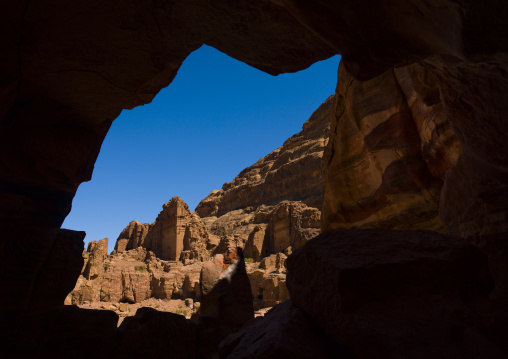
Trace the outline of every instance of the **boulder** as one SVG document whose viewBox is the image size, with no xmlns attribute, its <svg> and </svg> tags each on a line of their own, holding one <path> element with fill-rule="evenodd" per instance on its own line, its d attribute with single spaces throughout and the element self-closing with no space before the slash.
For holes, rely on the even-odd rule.
<svg viewBox="0 0 508 359">
<path fill-rule="evenodd" d="M 196 356 L 196 339 L 195 326 L 183 316 L 167 312 L 160 312 L 151 308 L 144 307 L 137 310 L 135 316 L 126 318 L 119 327 L 116 335 L 114 358 L 158 358 L 165 353 L 171 358 L 180 359 L 194 359 Z"/>
<path fill-rule="evenodd" d="M 493 284 L 488 272 L 486 255 L 462 239 L 428 231 L 338 230 L 320 235 L 292 254 L 288 259 L 288 285 L 293 303 L 310 316 L 311 320 L 339 343 L 351 350 L 355 357 L 418 358 L 503 358 L 507 355 L 498 341 L 484 330 L 479 307 L 474 303 L 486 303 Z"/>
<path fill-rule="evenodd" d="M 304 312 L 295 306 L 290 300 L 276 306 L 263 317 L 259 318 L 245 326 L 239 331 L 226 337 L 220 344 L 220 357 L 226 359 L 268 359 L 291 358 L 299 359 L 316 358 L 327 358 L 348 359 L 353 357 L 345 350 L 337 345 L 328 337 L 319 331 L 313 328 L 312 323 Z"/>
<path fill-rule="evenodd" d="M 241 248 L 234 249 L 226 256 L 217 255 L 203 265 L 201 276 L 201 286 L 202 296 L 198 319 L 198 357 L 211 357 L 217 352 L 219 343 L 228 335 L 236 331 L 244 324 L 255 317 L 250 283 L 246 272 L 244 259 Z"/>
</svg>

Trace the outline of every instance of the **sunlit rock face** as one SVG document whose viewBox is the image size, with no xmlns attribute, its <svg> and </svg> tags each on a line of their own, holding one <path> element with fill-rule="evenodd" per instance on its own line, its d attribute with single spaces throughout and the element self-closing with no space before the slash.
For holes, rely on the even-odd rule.
<svg viewBox="0 0 508 359">
<path fill-rule="evenodd" d="M 331 138 L 324 158 L 325 182 L 322 223 L 323 231 L 342 228 L 423 229 L 446 231 L 438 215 L 439 200 L 445 172 L 456 163 L 461 148 L 437 94 L 434 103 L 426 103 L 414 89 L 411 79 L 406 68 L 388 70 L 372 80 L 362 82 L 354 80 L 341 65 L 337 90 L 336 116 L 332 120 Z"/>
<path fill-rule="evenodd" d="M 158 258 L 169 260 L 178 260 L 183 249 L 184 238 L 187 225 L 191 220 L 191 214 L 186 203 L 178 197 L 173 197 L 169 202 L 163 205 L 163 209 L 158 216 L 153 226 L 147 235 L 143 247 L 153 251 Z"/>
<path fill-rule="evenodd" d="M 141 223 L 137 221 L 131 221 L 123 231 L 120 234 L 117 239 L 115 246 L 114 253 L 119 253 L 128 250 L 136 248 L 142 246 L 149 231 L 153 225 L 152 223 Z"/>
<path fill-rule="evenodd" d="M 115 248 L 112 254 L 122 253 L 122 252 L 141 247 L 151 251 L 159 258 L 166 260 L 181 261 L 189 265 L 191 261 L 203 261 L 209 258 L 209 254 L 207 250 L 214 246 L 213 242 L 219 239 L 208 233 L 204 224 L 197 214 L 190 211 L 187 204 L 180 197 L 174 197 L 162 206 L 162 210 L 153 223 L 141 223 L 137 221 L 131 221 L 122 231 L 116 241 Z"/>
<path fill-rule="evenodd" d="M 333 116 L 335 101 L 335 97 L 331 96 L 318 108 L 304 124 L 302 131 L 286 140 L 283 145 L 244 170 L 232 181 L 224 184 L 221 190 L 212 191 L 208 197 L 202 200 L 196 208 L 196 212 L 202 217 L 221 216 L 231 211 L 264 205 L 274 205 L 284 200 L 301 201 L 312 207 L 321 207 L 323 183 L 323 178 L 321 165 L 323 153 L 328 141 L 331 120 Z"/>
</svg>

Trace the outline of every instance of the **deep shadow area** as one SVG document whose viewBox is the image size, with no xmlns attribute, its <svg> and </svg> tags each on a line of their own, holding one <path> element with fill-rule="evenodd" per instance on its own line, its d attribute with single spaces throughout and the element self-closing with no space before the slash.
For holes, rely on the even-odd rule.
<svg viewBox="0 0 508 359">
<path fill-rule="evenodd" d="M 335 54 L 343 55 L 339 71 L 329 140 L 323 162 L 324 184 L 320 234 L 288 257 L 290 300 L 261 319 L 226 338 L 220 354 L 230 358 L 288 357 L 299 347 L 287 343 L 305 344 L 291 326 L 302 326 L 311 336 L 321 331 L 348 354 L 358 358 L 507 358 L 507 349 L 502 333 L 506 333 L 508 306 L 508 209 L 508 148 L 506 119 L 508 84 L 508 5 L 499 1 L 401 0 L 382 2 L 371 0 L 313 1 L 283 0 L 203 2 L 175 1 L 34 1 L 27 0 L 0 3 L 0 165 L 0 347 L 5 357 L 22 358 L 42 354 L 56 357 L 107 356 L 112 345 L 126 341 L 148 356 L 161 351 L 176 358 L 193 357 L 194 329 L 183 317 L 144 309 L 117 331 L 114 313 L 87 311 L 62 305 L 82 270 L 83 232 L 60 229 L 79 184 L 90 179 L 98 152 L 112 122 L 122 110 L 145 104 L 173 80 L 183 60 L 203 43 L 270 74 L 298 71 Z M 209 200 L 219 208 L 235 207 L 228 195 L 245 193 L 241 187 Z M 241 313 L 229 304 L 230 293 L 223 291 L 228 317 Z M 267 352 L 257 351 L 253 335 L 267 340 Z M 165 333 L 155 348 L 150 348 L 150 333 Z M 228 331 L 218 331 L 220 339 L 241 325 L 227 322 Z M 315 348 L 325 348 L 312 357 L 329 357 L 325 347 L 314 341 Z M 169 341 L 166 334 L 174 332 L 180 335 Z M 215 348 L 200 354 L 213 357 Z M 221 325 L 219 314 L 211 325 Z"/>
</svg>

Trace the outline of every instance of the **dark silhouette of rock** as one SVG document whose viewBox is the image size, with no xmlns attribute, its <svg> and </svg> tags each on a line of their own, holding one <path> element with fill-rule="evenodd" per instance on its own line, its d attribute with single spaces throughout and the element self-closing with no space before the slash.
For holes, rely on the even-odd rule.
<svg viewBox="0 0 508 359">
<path fill-rule="evenodd" d="M 426 231 L 340 230 L 320 235 L 292 254 L 288 259 L 288 285 L 293 303 L 309 315 L 312 321 L 343 346 L 349 349 L 358 358 L 386 357 L 391 358 L 448 358 L 452 357 L 471 358 L 504 358 L 507 354 L 503 344 L 485 330 L 486 307 L 494 308 L 487 298 L 494 285 L 488 273 L 487 258 L 481 251 L 459 238 Z M 506 326 L 506 320 L 493 325 Z"/>
<path fill-rule="evenodd" d="M 347 352 L 336 344 L 325 335 L 314 329 L 312 323 L 304 312 L 292 304 L 291 299 L 276 306 L 262 318 L 258 318 L 253 322 L 247 324 L 239 331 L 229 336 L 221 342 L 219 351 L 221 358 L 240 359 L 258 359 L 293 358 L 297 359 L 316 358 L 340 358 L 345 359 L 352 358 Z"/>
<path fill-rule="evenodd" d="M 144 307 L 137 310 L 135 316 L 126 318 L 117 330 L 114 352 L 114 358 L 158 358 L 164 355 L 177 359 L 194 359 L 196 356 L 196 338 L 195 325 L 180 315 L 166 312 L 160 312 L 151 308 Z"/>
<path fill-rule="evenodd" d="M 245 268 L 244 256 L 240 247 L 229 251 L 226 256 L 216 255 L 213 260 L 205 263 L 202 268 L 200 281 L 201 285 L 202 299 L 197 324 L 198 358 L 212 358 L 218 350 L 219 343 L 228 335 L 237 331 L 247 322 L 254 318 L 254 310 L 250 283 Z"/>
<path fill-rule="evenodd" d="M 35 352 L 32 357 L 64 358 L 71 357 L 80 359 L 93 358 L 104 359 L 117 357 L 114 345 L 118 319 L 118 315 L 111 311 L 84 309 L 79 308 L 76 306 L 65 306 L 64 310 L 59 314 L 55 322 L 53 329 L 49 334 L 49 338 L 47 344 L 48 352 Z"/>
</svg>

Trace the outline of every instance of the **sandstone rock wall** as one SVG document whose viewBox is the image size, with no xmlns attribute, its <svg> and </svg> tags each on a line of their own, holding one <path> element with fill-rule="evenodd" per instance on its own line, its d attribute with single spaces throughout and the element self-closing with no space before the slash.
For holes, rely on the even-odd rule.
<svg viewBox="0 0 508 359">
<path fill-rule="evenodd" d="M 184 296 L 188 298 L 199 299 L 201 295 L 199 288 L 199 275 L 202 263 L 184 266 L 180 261 L 165 261 L 157 258 L 152 252 L 148 252 L 142 247 L 108 256 L 102 251 L 100 256 L 96 255 L 101 245 L 94 244 L 84 256 L 89 258 L 87 263 L 73 290 L 66 300 L 68 304 L 81 304 L 89 302 L 116 302 L 139 303 L 148 298 L 167 299 L 175 298 L 183 299 Z M 107 249 L 107 239 L 100 241 L 105 244 Z"/>
<path fill-rule="evenodd" d="M 196 207 L 196 211 L 201 217 L 220 216 L 235 210 L 258 206 L 262 204 L 273 205 L 283 200 L 301 201 L 313 207 L 321 207 L 323 180 L 321 164 L 324 149 L 328 142 L 330 124 L 334 109 L 334 96 L 331 96 L 320 106 L 304 124 L 301 132 L 286 140 L 283 145 L 241 172 L 232 182 L 225 183 L 220 191 L 214 191 Z"/>
<path fill-rule="evenodd" d="M 105 272 L 103 267 L 104 261 L 108 253 L 108 238 L 105 238 L 99 241 L 90 241 L 88 247 L 86 257 L 87 257 L 87 261 L 83 271 L 83 274 L 86 279 L 94 279 L 100 276 Z"/>
<path fill-rule="evenodd" d="M 131 221 L 123 231 L 120 234 L 117 239 L 115 246 L 115 251 L 120 252 L 137 248 L 138 247 L 143 246 L 146 237 L 148 233 L 153 225 L 153 223 L 141 223 L 137 221 Z"/>
<path fill-rule="evenodd" d="M 456 164 L 461 147 L 446 116 L 438 94 L 430 93 L 424 98 L 417 94 L 406 69 L 389 70 L 369 81 L 360 82 L 352 78 L 341 65 L 339 71 L 336 114 L 332 121 L 331 139 L 325 154 L 325 182 L 322 223 L 323 231 L 341 228 L 426 229 L 442 232 L 446 230 L 440 220 L 438 210 L 445 172 Z"/>
<path fill-rule="evenodd" d="M 320 225 L 321 213 L 318 209 L 304 205 L 304 203 L 284 201 L 273 209 L 267 229 L 267 243 L 265 243 L 265 251 L 264 255 L 277 253 L 286 251 L 291 251 L 304 245 L 306 241 L 316 236 L 320 233 Z"/>
</svg>

